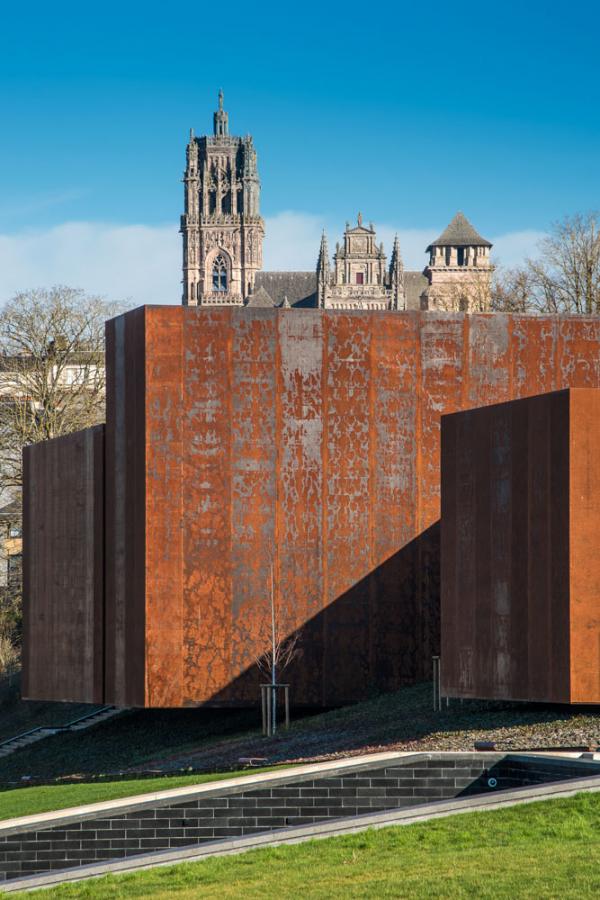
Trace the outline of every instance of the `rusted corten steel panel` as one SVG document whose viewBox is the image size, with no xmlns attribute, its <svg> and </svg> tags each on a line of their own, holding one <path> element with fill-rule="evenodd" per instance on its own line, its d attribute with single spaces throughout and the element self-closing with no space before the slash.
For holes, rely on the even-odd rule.
<svg viewBox="0 0 600 900">
<path fill-rule="evenodd" d="M 104 526 L 103 515 L 104 493 L 104 424 L 24 448 L 23 543 L 24 594 L 23 694 L 24 699 L 76 701 L 94 703 L 103 703 L 103 606 Z"/>
<path fill-rule="evenodd" d="M 145 309 L 141 308 L 108 322 L 106 329 L 107 399 L 106 420 L 106 536 L 105 603 L 106 625 L 105 692 L 109 702 L 119 706 L 145 706 L 147 701 L 144 687 L 146 666 L 146 539 L 147 533 L 146 496 L 146 441 L 145 368 L 146 360 Z"/>
<path fill-rule="evenodd" d="M 442 691 L 450 696 L 571 703 L 600 701 L 600 532 L 597 525 L 600 506 L 600 465 L 597 449 L 600 438 L 600 390 L 571 389 L 462 412 L 442 417 L 442 472 L 441 495 L 442 521 Z M 579 323 L 563 334 L 581 350 Z M 574 367 L 587 375 L 595 360 L 581 367 L 582 356 L 576 356 Z"/>
<path fill-rule="evenodd" d="M 570 427 L 570 452 L 571 456 L 570 475 L 570 590 L 571 664 L 571 702 L 600 702 L 600 460 L 598 452 L 600 445 L 600 391 L 571 391 Z"/>
<path fill-rule="evenodd" d="M 255 702 L 259 679 L 254 661 L 268 646 L 271 570 L 279 625 L 287 634 L 300 629 L 302 655 L 284 675 L 294 685 L 294 702 L 326 705 L 355 700 L 374 689 L 386 690 L 430 676 L 431 654 L 439 652 L 439 516 L 440 415 L 565 385 L 599 385 L 599 325 L 594 320 L 452 314 L 145 307 L 108 324 L 107 501 L 107 698 L 126 705 L 234 704 Z"/>
</svg>

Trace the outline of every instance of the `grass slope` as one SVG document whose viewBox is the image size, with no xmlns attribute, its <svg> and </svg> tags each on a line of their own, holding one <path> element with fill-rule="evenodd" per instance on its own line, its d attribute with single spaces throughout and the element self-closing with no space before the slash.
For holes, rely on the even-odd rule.
<svg viewBox="0 0 600 900">
<path fill-rule="evenodd" d="M 225 857 L 67 885 L 44 892 L 44 897 L 111 898 L 243 898 L 249 900 L 312 898 L 427 898 L 578 898 L 597 897 L 600 892 L 600 797 L 596 794 L 584 794 L 568 799 L 542 802 L 503 810 L 467 814 L 436 821 L 374 831 L 291 846 L 259 850 L 232 857 Z"/>
<path fill-rule="evenodd" d="M 289 732 L 282 731 L 275 739 L 266 739 L 260 734 L 258 709 L 240 710 L 216 710 L 196 709 L 131 711 L 90 730 L 51 737 L 0 761 L 0 782 L 18 781 L 24 774 L 47 780 L 73 774 L 101 774 L 141 768 L 174 774 L 190 767 L 203 771 L 224 771 L 238 768 L 240 756 L 264 756 L 272 763 L 342 756 L 382 749 L 413 750 L 472 750 L 476 739 L 494 740 L 500 749 L 532 749 L 536 747 L 585 746 L 598 743 L 600 718 L 597 710 L 529 704 L 508 704 L 457 700 L 437 714 L 431 710 L 431 684 L 420 684 L 337 710 L 295 719 Z"/>
<path fill-rule="evenodd" d="M 55 735 L 8 756 L 0 759 L 0 782 L 16 781 L 25 776 L 47 779 L 74 774 L 102 774 L 118 772 L 134 765 L 142 765 L 145 760 L 168 756 L 174 753 L 184 754 L 187 749 L 198 749 L 208 744 L 212 746 L 225 738 L 244 734 L 257 724 L 257 713 L 253 710 L 182 710 L 137 710 L 126 712 L 97 726 L 81 731 Z M 237 768 L 236 764 L 230 766 L 214 765 L 210 768 Z"/>
<path fill-rule="evenodd" d="M 153 792 L 168 790 L 189 785 L 194 785 L 253 774 L 260 772 L 271 771 L 273 766 L 248 770 L 223 773 L 181 775 L 152 778 L 69 784 L 45 785 L 14 789 L 0 792 L 0 820 L 57 810 Z"/>
</svg>

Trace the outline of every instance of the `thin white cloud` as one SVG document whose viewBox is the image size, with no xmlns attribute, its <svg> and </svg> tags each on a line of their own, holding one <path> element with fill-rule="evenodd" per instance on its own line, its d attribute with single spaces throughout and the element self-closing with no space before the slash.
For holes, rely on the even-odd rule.
<svg viewBox="0 0 600 900">
<path fill-rule="evenodd" d="M 181 256 L 179 236 L 175 227 L 123 226 L 81 222 L 72 222 L 48 229 L 0 236 L 0 301 L 4 301 L 18 290 L 56 284 L 67 284 L 115 300 L 131 300 L 136 303 L 180 303 Z"/>
<path fill-rule="evenodd" d="M 263 254 L 264 269 L 268 271 L 280 270 L 297 271 L 308 271 L 316 267 L 322 231 L 325 224 L 322 218 L 315 215 L 290 211 L 285 211 L 265 220 L 265 240 Z"/>
<path fill-rule="evenodd" d="M 490 239 L 493 243 L 492 258 L 494 262 L 503 266 L 514 266 L 520 264 L 528 257 L 533 257 L 537 254 L 539 242 L 547 235 L 542 231 L 526 230 L 503 235 Z"/>
<path fill-rule="evenodd" d="M 75 188 L 61 191 L 53 191 L 21 197 L 18 203 L 12 203 L 0 202 L 0 219 L 8 217 L 16 217 L 22 220 L 30 216 L 60 205 L 79 200 L 88 195 L 88 189 L 83 189 Z"/>
<path fill-rule="evenodd" d="M 71 222 L 47 229 L 0 235 L 0 303 L 25 288 L 66 284 L 116 300 L 130 300 L 137 304 L 150 303 L 179 303 L 181 296 L 181 240 L 175 225 L 153 226 Z M 325 223 L 332 254 L 343 233 L 344 223 L 325 222 L 317 215 L 288 211 L 267 218 L 263 268 L 270 270 L 313 270 L 316 264 L 322 228 Z M 441 232 L 441 227 L 425 229 L 396 229 L 388 224 L 377 227 L 377 235 L 389 255 L 396 231 L 398 232 L 405 268 L 422 269 L 426 262 L 425 246 Z M 493 239 L 495 259 L 506 265 L 514 265 L 535 252 L 543 233 L 535 231 L 523 231 L 501 235 Z"/>
</svg>

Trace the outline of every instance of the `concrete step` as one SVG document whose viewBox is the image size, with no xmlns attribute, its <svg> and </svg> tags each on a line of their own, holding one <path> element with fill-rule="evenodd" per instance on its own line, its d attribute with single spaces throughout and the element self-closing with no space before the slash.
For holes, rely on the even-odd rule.
<svg viewBox="0 0 600 900">
<path fill-rule="evenodd" d="M 45 738 L 64 731 L 73 731 L 84 730 L 90 727 L 101 723 L 124 711 L 119 708 L 109 708 L 99 711 L 98 713 L 72 725 L 59 727 L 43 727 L 31 734 L 27 734 L 18 736 L 0 745 L 0 758 L 7 756 L 27 746 Z"/>
</svg>

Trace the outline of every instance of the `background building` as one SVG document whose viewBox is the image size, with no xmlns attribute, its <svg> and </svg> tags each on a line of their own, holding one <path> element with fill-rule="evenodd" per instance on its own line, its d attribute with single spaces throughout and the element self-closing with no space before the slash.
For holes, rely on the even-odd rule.
<svg viewBox="0 0 600 900">
<path fill-rule="evenodd" d="M 364 225 L 360 213 L 355 227 L 346 226 L 342 247 L 337 243 L 332 265 L 325 233 L 318 251 L 316 271 L 262 272 L 262 246 L 265 225 L 260 215 L 260 185 L 253 139 L 229 136 L 228 114 L 223 108 L 223 95 L 220 91 L 212 136 L 190 137 L 184 181 L 185 209 L 180 221 L 183 238 L 183 305 L 249 305 L 255 307 L 284 307 L 385 310 L 426 309 L 474 312 L 490 309 L 491 243 L 480 236 L 460 211 L 437 241 L 425 250 L 430 254 L 429 265 L 422 271 L 404 271 L 398 237 L 394 243 L 388 269 L 383 244 L 377 244 L 374 224 Z"/>
<path fill-rule="evenodd" d="M 424 272 L 429 284 L 422 296 L 421 308 L 452 311 L 475 312 L 484 312 L 490 309 L 490 280 L 493 268 L 490 259 L 491 243 L 480 236 L 462 212 L 458 212 L 452 221 L 439 238 L 426 248 L 430 256 L 429 263 Z"/>
<path fill-rule="evenodd" d="M 228 114 L 223 108 L 223 94 L 221 90 L 217 110 L 214 114 L 213 135 L 196 138 L 191 132 L 187 152 L 187 164 L 184 176 L 185 209 L 181 219 L 184 249 L 183 304 L 188 305 L 241 305 L 253 289 L 256 273 L 262 266 L 262 243 L 264 235 L 264 224 L 259 211 L 260 187 L 256 154 L 251 136 L 237 137 L 229 135 Z"/>
</svg>

